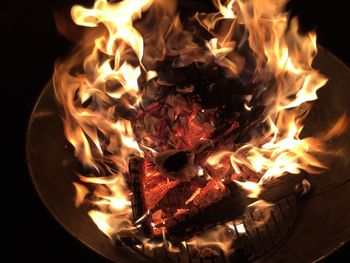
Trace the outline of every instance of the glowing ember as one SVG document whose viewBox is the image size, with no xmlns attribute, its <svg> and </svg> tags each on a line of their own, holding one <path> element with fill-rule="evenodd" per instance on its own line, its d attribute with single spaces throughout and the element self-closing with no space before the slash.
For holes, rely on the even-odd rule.
<svg viewBox="0 0 350 263">
<path fill-rule="evenodd" d="M 229 185 L 234 184 L 247 194 L 246 209 L 260 208 L 266 211 L 272 204 L 260 199 L 267 182 L 282 176 L 293 176 L 302 172 L 317 173 L 328 167 L 315 157 L 326 150 L 324 142 L 340 132 L 345 123 L 344 118 L 331 130 L 316 138 L 300 138 L 302 123 L 311 108 L 310 102 L 317 99 L 316 93 L 328 80 L 311 67 L 317 50 L 315 33 L 299 34 L 297 19 L 292 19 L 288 27 L 288 14 L 284 12 L 285 0 L 231 0 L 223 3 L 218 0 L 213 1 L 219 12 L 212 14 L 197 13 L 182 26 L 174 1 L 148 0 L 126 0 L 114 3 L 103 0 L 97 0 L 92 8 L 73 6 L 71 14 L 76 25 L 94 28 L 68 59 L 55 65 L 54 84 L 56 96 L 64 111 L 63 118 L 66 138 L 74 146 L 75 155 L 85 169 L 79 174 L 80 183 L 74 183 L 76 190 L 76 204 L 89 203 L 93 207 L 89 214 L 100 230 L 112 239 L 131 235 L 142 242 L 144 247 L 152 249 L 163 246 L 174 253 L 178 251 L 167 234 L 173 218 L 194 214 L 232 195 Z M 227 221 L 188 240 L 187 245 L 198 247 L 218 247 L 226 253 L 232 252 L 232 237 L 229 233 L 233 226 Z M 135 157 L 143 159 L 143 169 L 136 171 L 141 187 L 144 210 L 136 219 L 132 206 L 137 194 L 129 187 L 129 159 Z M 150 224 L 154 235 L 163 237 L 163 242 L 157 243 L 141 234 L 140 227 L 145 221 Z M 305 179 L 302 184 L 302 192 L 306 193 L 311 186 Z M 244 225 L 239 223 L 237 233 L 245 233 Z"/>
</svg>

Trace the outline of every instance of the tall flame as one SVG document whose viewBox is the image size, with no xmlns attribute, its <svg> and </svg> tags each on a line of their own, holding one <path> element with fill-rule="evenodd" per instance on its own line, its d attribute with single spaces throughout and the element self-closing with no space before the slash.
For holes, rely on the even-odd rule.
<svg viewBox="0 0 350 263">
<path fill-rule="evenodd" d="M 261 182 L 289 173 L 298 174 L 301 169 L 310 172 L 315 172 L 317 168 L 325 169 L 327 167 L 314 157 L 313 153 L 323 151 L 322 142 L 308 138 L 300 139 L 299 136 L 303 128 L 302 121 L 306 116 L 310 107 L 305 103 L 317 99 L 316 91 L 327 83 L 327 78 L 312 68 L 312 62 L 317 52 L 316 37 L 314 32 L 303 35 L 299 34 L 297 20 L 293 18 L 288 28 L 288 14 L 284 12 L 285 0 L 252 0 L 248 1 L 236 0 L 239 10 L 238 19 L 242 21 L 249 33 L 248 42 L 255 55 L 256 64 L 256 78 L 262 80 L 269 79 L 268 75 L 273 75 L 276 87 L 276 91 L 270 98 L 267 109 L 265 123 L 267 127 L 263 137 L 253 138 L 251 142 L 240 147 L 234 151 L 223 154 L 223 152 L 216 153 L 207 160 L 211 166 L 213 157 L 218 156 L 217 165 L 224 156 L 229 156 L 234 167 L 238 164 L 247 166 L 257 173 L 262 174 Z M 247 104 L 246 110 L 252 110 Z"/>
</svg>

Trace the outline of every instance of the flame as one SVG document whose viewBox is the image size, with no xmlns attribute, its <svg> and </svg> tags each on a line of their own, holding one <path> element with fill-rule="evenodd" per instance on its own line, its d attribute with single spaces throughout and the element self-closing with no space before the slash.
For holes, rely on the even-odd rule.
<svg viewBox="0 0 350 263">
<path fill-rule="evenodd" d="M 109 35 L 106 40 L 106 37 L 97 38 L 95 41 L 97 48 L 104 53 L 108 54 L 117 58 L 119 57 L 116 52 L 118 48 L 115 44 L 117 40 L 121 40 L 132 48 L 141 61 L 143 54 L 143 39 L 139 32 L 133 27 L 133 21 L 136 19 L 141 17 L 141 13 L 149 8 L 153 1 L 151 0 L 127 0 L 116 3 L 110 3 L 106 0 L 96 0 L 93 9 L 85 8 L 81 6 L 73 6 L 71 13 L 74 22 L 78 25 L 89 27 L 95 27 L 102 23 L 108 31 Z"/>
<path fill-rule="evenodd" d="M 77 183 L 74 182 L 73 184 L 75 188 L 76 192 L 75 206 L 78 207 L 82 204 L 86 196 L 89 192 L 89 190 L 84 185 Z"/>
<path fill-rule="evenodd" d="M 217 8 L 221 14 L 224 18 L 232 19 L 236 17 L 236 16 L 233 11 L 233 8 L 234 0 L 232 0 L 228 1 L 226 5 L 223 5 L 220 0 L 214 0 L 213 2 L 214 4 Z"/>
<path fill-rule="evenodd" d="M 110 217 L 106 214 L 102 212 L 94 210 L 90 210 L 92 211 L 89 211 L 89 215 L 100 230 L 106 235 L 111 238 L 111 236 L 114 231 L 110 223 Z"/>
<path fill-rule="evenodd" d="M 226 225 L 222 225 L 224 226 L 219 226 L 192 238 L 186 242 L 186 245 L 192 248 L 193 249 L 199 249 L 209 247 L 219 248 L 226 253 L 229 254 L 232 249 L 233 238 L 232 234 L 228 231 L 229 229 L 230 228 Z"/>
<path fill-rule="evenodd" d="M 301 186 L 302 184 L 302 190 L 301 194 L 303 195 L 309 192 L 311 188 L 311 185 L 308 180 L 304 179 L 303 180 Z"/>
<path fill-rule="evenodd" d="M 194 192 L 190 197 L 190 198 L 187 199 L 189 200 L 186 200 L 185 204 L 187 204 L 193 201 L 196 197 L 197 196 L 200 194 L 201 188 L 197 188 Z"/>
<path fill-rule="evenodd" d="M 255 172 L 261 174 L 261 182 L 289 173 L 296 174 L 303 170 L 310 172 L 315 172 L 315 168 L 327 168 L 311 154 L 322 151 L 321 143 L 307 138 L 301 140 L 299 136 L 303 127 L 301 123 L 308 109 L 305 103 L 317 99 L 316 91 L 327 83 L 327 79 L 311 67 L 312 62 L 317 50 L 315 33 L 310 33 L 304 36 L 298 33 L 298 24 L 296 19 L 291 20 L 290 29 L 287 28 L 288 14 L 283 12 L 285 1 L 266 0 L 262 1 L 252 0 L 250 1 L 237 1 L 242 19 L 249 33 L 248 41 L 250 46 L 255 53 L 258 66 L 256 70 L 264 77 L 268 74 L 273 74 L 276 82 L 276 94 L 271 101 L 266 114 L 266 122 L 268 129 L 265 134 L 264 138 L 255 138 L 249 143 L 225 155 L 229 155 L 237 173 L 237 165 L 245 165 Z M 212 165 L 212 159 L 207 162 Z M 224 153 L 215 153 L 216 156 Z"/>
<path fill-rule="evenodd" d="M 247 197 L 254 198 L 258 198 L 262 190 L 262 186 L 254 182 L 250 182 L 248 181 L 244 182 L 234 181 L 239 185 L 240 185 L 242 189 L 246 190 L 248 193 L 247 192 Z"/>
<path fill-rule="evenodd" d="M 249 221 L 249 225 L 253 225 L 258 228 L 259 227 L 264 226 L 265 224 L 270 218 L 272 212 L 273 204 L 265 201 L 263 200 L 258 200 L 248 205 L 245 212 L 255 216 L 250 217 L 253 220 Z"/>
<path fill-rule="evenodd" d="M 146 250 L 164 247 L 173 252 L 179 252 L 167 239 L 163 228 L 163 243 L 156 243 L 137 234 L 137 229 L 141 221 L 146 219 L 150 211 L 133 223 L 130 199 L 132 195 L 125 180 L 130 156 L 151 156 L 163 149 L 154 138 L 144 135 L 141 142 L 136 139 L 137 126 L 133 126 L 131 120 L 140 113 L 140 107 L 147 93 L 141 84 L 150 83 L 159 76 L 154 65 L 168 56 L 177 57 L 173 67 L 181 67 L 196 63 L 208 63 L 213 61 L 222 68 L 227 78 L 240 77 L 248 60 L 239 52 L 244 45 L 248 45 L 254 57 L 255 68 L 252 79 L 261 85 L 261 90 L 270 89 L 261 123 L 264 128 L 263 134 L 256 135 L 243 145 L 225 144 L 209 154 L 204 164 L 197 168 L 199 177 L 208 171 L 228 171 L 232 173 L 231 179 L 247 192 L 247 196 L 258 199 L 265 182 L 277 177 L 302 172 L 317 173 L 328 167 L 314 156 L 324 151 L 326 141 L 344 132 L 347 120 L 341 117 L 334 127 L 317 138 L 300 138 L 304 120 L 310 109 L 310 102 L 317 99 L 317 91 L 326 84 L 327 78 L 311 67 L 317 51 L 316 36 L 313 32 L 302 35 L 298 32 L 298 22 L 294 17 L 288 26 L 288 14 L 284 12 L 285 0 L 247 0 L 213 1 L 219 12 L 211 14 L 195 14 L 194 19 L 212 36 L 200 46 L 190 32 L 185 30 L 175 9 L 174 1 L 148 0 L 126 0 L 115 2 L 104 0 L 96 0 L 93 7 L 72 6 L 71 15 L 77 25 L 93 29 L 81 41 L 70 57 L 56 64 L 53 78 L 56 97 L 63 109 L 64 133 L 74 148 L 76 157 L 92 174 L 78 175 L 81 183 L 73 183 L 76 190 L 76 207 L 86 202 L 94 206 L 89 215 L 101 231 L 110 238 L 127 233 L 141 239 Z M 216 245 L 228 254 L 232 246 L 232 236 L 226 233 L 234 226 L 229 223 L 191 239 L 186 245 L 199 247 Z M 208 140 L 210 134 L 200 124 L 194 122 L 197 112 L 192 112 L 187 120 L 192 137 L 186 135 L 184 126 L 178 129 L 174 141 L 182 141 L 185 146 L 193 146 L 194 142 Z M 246 168 L 259 176 L 260 182 L 245 181 L 241 183 L 233 178 L 244 173 Z M 267 209 L 271 205 L 258 200 L 250 207 Z M 254 106 L 250 106 L 251 97 L 247 96 L 244 107 L 247 112 L 254 111 Z M 238 41 L 235 35 L 238 27 L 243 25 L 245 30 Z M 183 104 L 173 110 L 174 118 L 178 120 Z M 191 203 L 201 191 L 199 187 L 185 203 Z M 238 230 L 239 234 L 245 232 L 243 223 Z M 302 184 L 306 192 L 309 187 L 307 181 Z M 91 201 L 85 197 L 90 193 L 95 197 Z M 274 83 L 274 87 L 268 87 L 270 82 Z M 148 15 L 141 21 L 144 12 Z M 183 92 L 191 92 L 192 87 Z"/>
</svg>

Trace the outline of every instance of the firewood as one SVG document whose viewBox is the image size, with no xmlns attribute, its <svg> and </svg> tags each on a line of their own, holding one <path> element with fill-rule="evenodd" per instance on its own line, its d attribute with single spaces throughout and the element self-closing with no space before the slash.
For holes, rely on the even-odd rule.
<svg viewBox="0 0 350 263">
<path fill-rule="evenodd" d="M 151 206 L 146 204 L 144 189 L 142 180 L 144 169 L 143 165 L 144 161 L 142 158 L 131 158 L 129 165 L 129 181 L 131 189 L 134 192 L 132 200 L 135 220 L 140 219 L 148 210 L 150 215 L 161 210 L 166 219 L 155 226 L 152 222 L 152 217 L 148 216 L 142 224 L 143 233 L 151 237 L 159 236 L 162 228 L 166 228 L 168 239 L 176 243 L 190 238 L 197 234 L 210 228 L 239 218 L 243 215 L 248 205 L 249 205 L 260 199 L 273 203 L 290 195 L 296 194 L 302 192 L 300 185 L 305 176 L 300 175 L 289 175 L 274 179 L 267 182 L 261 186 L 261 192 L 258 198 L 248 197 L 249 192 L 233 181 L 228 181 L 221 184 L 221 189 L 215 190 L 208 184 L 214 181 L 207 181 L 202 178 L 196 178 L 189 182 L 176 183 L 158 198 L 158 201 L 153 202 Z M 207 186 L 208 191 L 201 195 L 193 197 L 191 196 L 196 188 L 206 189 Z M 190 200 L 189 204 L 186 201 Z M 210 192 L 212 188 L 214 191 Z M 206 193 L 209 197 L 205 196 Z"/>
<path fill-rule="evenodd" d="M 176 243 L 190 238 L 197 234 L 210 228 L 240 218 L 246 210 L 247 206 L 259 200 L 255 198 L 250 198 L 247 196 L 247 192 L 234 182 L 230 182 L 226 185 L 229 190 L 229 195 L 214 203 L 208 207 L 199 211 L 197 214 L 189 215 L 181 219 L 177 218 L 172 220 L 165 225 L 170 240 Z M 259 199 L 264 200 L 272 204 L 290 195 L 301 193 L 302 190 L 298 187 L 301 183 L 304 177 L 299 175 L 288 175 L 283 177 L 272 180 L 262 186 L 262 193 L 260 194 Z"/>
</svg>

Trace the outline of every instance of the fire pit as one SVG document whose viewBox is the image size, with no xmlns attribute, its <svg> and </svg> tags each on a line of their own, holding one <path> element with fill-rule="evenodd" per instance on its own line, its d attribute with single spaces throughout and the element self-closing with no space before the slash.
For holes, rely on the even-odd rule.
<svg viewBox="0 0 350 263">
<path fill-rule="evenodd" d="M 349 177 L 350 136 L 346 133 L 347 119 L 344 113 L 349 109 L 346 86 L 350 79 L 348 69 L 321 48 L 315 60 L 316 44 L 314 34 L 299 35 L 295 19 L 291 21 L 287 31 L 287 15 L 283 13 L 283 1 L 265 1 L 263 6 L 256 1 L 228 1 L 225 5 L 215 0 L 219 12 L 211 14 L 198 13 L 185 19 L 179 19 L 174 5 L 160 1 L 123 1 L 115 4 L 100 0 L 90 9 L 77 6 L 72 9 L 73 20 L 80 25 L 94 28 L 70 58 L 57 64 L 53 81 L 49 83 L 39 100 L 33 114 L 28 135 L 28 158 L 32 176 L 39 193 L 50 210 L 68 231 L 93 249 L 112 260 L 120 262 L 156 261 L 185 262 L 205 261 L 234 262 L 265 260 L 275 262 L 316 260 L 337 248 L 350 237 L 350 208 L 346 198 L 350 190 Z"/>
</svg>

